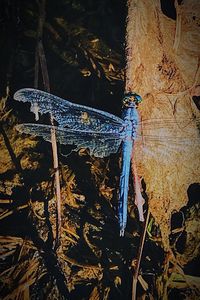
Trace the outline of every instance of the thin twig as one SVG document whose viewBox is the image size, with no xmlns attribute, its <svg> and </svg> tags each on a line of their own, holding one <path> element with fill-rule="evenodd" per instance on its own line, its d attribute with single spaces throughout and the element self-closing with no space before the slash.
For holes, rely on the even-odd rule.
<svg viewBox="0 0 200 300">
<path fill-rule="evenodd" d="M 39 12 L 38 29 L 38 41 L 36 49 L 36 53 L 35 58 L 36 58 L 35 65 L 35 84 L 39 85 L 38 84 L 38 80 L 39 62 L 40 62 L 44 88 L 47 92 L 50 92 L 50 84 L 49 79 L 46 59 L 43 45 L 42 41 L 43 33 L 43 29 L 45 18 L 45 0 L 41 0 L 43 1 L 39 4 L 39 8 L 40 14 Z M 51 122 L 52 126 L 51 135 L 51 139 L 53 158 L 53 164 L 55 172 L 55 186 L 56 190 L 57 210 L 57 224 L 56 241 L 58 242 L 61 235 L 61 221 L 62 223 L 61 214 L 61 198 L 60 183 L 59 174 L 58 161 L 57 148 L 56 135 L 54 126 L 54 122 L 52 114 L 51 115 Z"/>
<path fill-rule="evenodd" d="M 34 87 L 37 88 L 38 86 L 38 82 L 39 82 L 38 78 L 39 72 L 39 62 L 38 49 L 38 45 L 36 46 L 35 55 L 35 60 L 34 75 Z"/>
<path fill-rule="evenodd" d="M 141 259 L 142 257 L 143 250 L 145 239 L 147 228 L 149 220 L 150 213 L 148 208 L 148 211 L 145 223 L 143 234 L 141 238 L 140 244 L 138 252 L 138 256 L 137 261 L 133 278 L 132 289 L 132 300 L 136 300 L 136 296 L 137 284 L 139 271 Z"/>
<path fill-rule="evenodd" d="M 47 92 L 50 92 L 50 85 L 48 72 L 46 59 L 43 45 L 42 40 L 39 40 L 38 43 L 38 53 L 41 69 L 42 74 L 43 82 L 44 87 Z"/>
<path fill-rule="evenodd" d="M 0 134 L 2 134 L 5 144 L 6 147 L 8 151 L 12 161 L 15 166 L 16 169 L 22 177 L 23 181 L 24 179 L 23 177 L 24 173 L 23 175 L 23 170 L 21 166 L 20 161 L 17 157 L 12 147 L 6 132 L 3 127 L 3 124 L 0 123 Z"/>
</svg>

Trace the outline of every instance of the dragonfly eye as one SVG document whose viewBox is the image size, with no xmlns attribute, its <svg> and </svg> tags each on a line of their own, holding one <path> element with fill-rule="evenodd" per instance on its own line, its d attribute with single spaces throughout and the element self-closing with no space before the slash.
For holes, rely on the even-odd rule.
<svg viewBox="0 0 200 300">
<path fill-rule="evenodd" d="M 129 93 L 125 93 L 125 95 L 123 99 L 123 106 L 126 107 L 133 107 L 138 106 L 138 105 L 142 100 L 141 96 L 138 95 L 138 94 L 131 92 L 127 92 Z"/>
</svg>

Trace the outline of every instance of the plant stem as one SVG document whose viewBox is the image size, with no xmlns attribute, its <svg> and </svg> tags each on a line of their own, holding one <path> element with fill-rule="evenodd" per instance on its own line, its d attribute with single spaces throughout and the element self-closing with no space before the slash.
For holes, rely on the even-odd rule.
<svg viewBox="0 0 200 300">
<path fill-rule="evenodd" d="M 45 0 L 41 0 L 43 1 L 39 4 L 39 9 L 38 32 L 38 40 L 36 49 L 35 60 L 35 78 L 34 83 L 36 88 L 38 85 L 38 81 L 39 63 L 40 63 L 43 81 L 44 89 L 48 92 L 50 92 L 50 84 L 49 79 L 46 59 L 43 45 L 42 41 L 43 33 L 43 29 L 45 18 Z M 56 245 L 61 235 L 61 225 L 62 221 L 61 214 L 62 216 L 61 207 L 61 197 L 60 182 L 59 175 L 58 160 L 57 149 L 56 134 L 54 126 L 54 122 L 52 114 L 51 114 L 50 118 L 52 127 L 51 134 L 51 139 L 53 158 L 53 165 L 55 172 L 55 187 L 56 191 L 57 211 L 57 215 L 56 238 Z"/>
<path fill-rule="evenodd" d="M 149 209 L 147 215 L 143 232 L 140 242 L 140 246 L 139 246 L 137 262 L 135 269 L 134 276 L 133 275 L 132 292 L 132 300 L 136 300 L 136 295 L 137 285 L 139 270 L 141 260 L 143 251 L 144 244 L 145 240 L 146 232 L 149 220 L 149 218 L 150 214 Z"/>
</svg>

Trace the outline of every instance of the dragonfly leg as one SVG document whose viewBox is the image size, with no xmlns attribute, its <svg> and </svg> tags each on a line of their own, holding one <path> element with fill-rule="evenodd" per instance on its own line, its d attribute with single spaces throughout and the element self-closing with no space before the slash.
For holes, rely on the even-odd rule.
<svg viewBox="0 0 200 300">
<path fill-rule="evenodd" d="M 140 180 L 138 175 L 137 173 L 137 169 L 134 158 L 133 157 L 133 151 L 132 153 L 131 166 L 133 177 L 134 186 L 135 192 L 135 204 L 137 207 L 139 215 L 139 220 L 142 222 L 144 222 L 144 219 L 143 206 L 145 202 L 145 199 L 142 197 L 141 190 Z"/>
</svg>

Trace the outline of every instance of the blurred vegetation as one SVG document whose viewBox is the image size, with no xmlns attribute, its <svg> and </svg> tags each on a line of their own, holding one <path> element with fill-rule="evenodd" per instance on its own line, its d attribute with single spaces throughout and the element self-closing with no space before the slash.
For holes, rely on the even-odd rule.
<svg viewBox="0 0 200 300">
<path fill-rule="evenodd" d="M 61 155 L 67 150 L 59 145 L 59 163 L 63 214 L 62 234 L 59 247 L 54 244 L 56 229 L 56 214 L 51 145 L 38 138 L 19 134 L 14 127 L 17 123 L 34 121 L 33 114 L 29 112 L 29 105 L 13 101 L 13 93 L 22 87 L 34 87 L 35 50 L 37 39 L 38 18 L 39 14 L 38 1 L 10 1 L 2 0 L 0 10 L 0 66 L 1 70 L 0 91 L 0 207 L 1 260 L 0 293 L 3 299 L 130 299 L 133 272 L 138 251 L 140 237 L 144 228 L 139 224 L 136 208 L 130 205 L 127 231 L 123 240 L 119 236 L 117 213 L 117 188 L 119 183 L 120 161 L 119 153 L 104 159 L 91 157 L 86 149 L 66 156 Z M 51 93 L 77 103 L 88 105 L 120 115 L 124 83 L 125 53 L 125 29 L 127 9 L 125 0 L 103 0 L 99 1 L 85 0 L 62 0 L 58 1 L 46 1 L 46 18 L 44 26 L 43 42 L 50 80 Z M 159 296 L 156 285 L 164 271 L 164 254 L 161 243 L 159 229 L 151 219 L 141 265 L 141 275 L 138 288 L 138 294 L 141 299 L 144 294 L 155 299 Z M 199 255 L 198 254 L 187 256 L 181 248 L 181 259 L 187 264 Z M 169 286 L 177 280 L 175 271 L 170 278 Z M 39 78 L 39 88 L 44 89 L 40 71 Z M 172 233 L 172 247 L 176 243 Z M 130 204 L 134 193 L 131 189 Z M 193 299 L 197 299 L 194 290 Z M 189 220 L 186 226 L 190 226 Z"/>
</svg>

